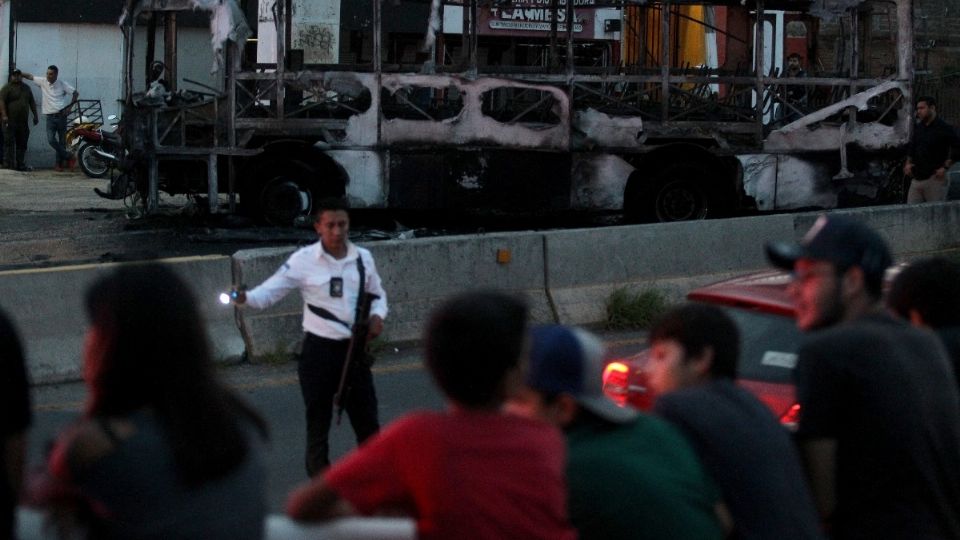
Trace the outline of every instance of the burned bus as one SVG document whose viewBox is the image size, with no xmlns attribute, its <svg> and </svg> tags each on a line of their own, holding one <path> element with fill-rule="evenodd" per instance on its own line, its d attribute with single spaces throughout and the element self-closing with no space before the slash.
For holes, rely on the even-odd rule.
<svg viewBox="0 0 960 540">
<path fill-rule="evenodd" d="M 205 193 L 211 212 L 222 211 L 218 193 L 229 193 L 229 206 L 278 224 L 304 219 L 320 196 L 347 196 L 353 207 L 507 213 L 583 211 L 623 212 L 631 220 L 664 221 L 699 219 L 745 211 L 771 211 L 898 202 L 904 193 L 899 165 L 912 130 L 913 25 L 910 0 L 736 0 L 656 1 L 606 0 L 258 0 L 254 29 L 234 0 L 130 0 L 122 20 L 126 59 L 124 119 L 130 166 L 127 175 L 148 210 L 156 207 L 158 191 Z M 146 34 L 150 44 L 161 25 L 166 58 L 176 54 L 176 12 L 206 9 L 219 50 L 222 85 L 197 101 L 145 99 L 146 80 L 133 74 L 134 38 Z M 157 54 L 150 45 L 145 64 Z"/>
</svg>

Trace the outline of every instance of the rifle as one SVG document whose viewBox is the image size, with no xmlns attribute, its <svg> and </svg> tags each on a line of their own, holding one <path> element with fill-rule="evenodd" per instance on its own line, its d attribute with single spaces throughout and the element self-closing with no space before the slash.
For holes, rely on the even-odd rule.
<svg viewBox="0 0 960 540">
<path fill-rule="evenodd" d="M 369 330 L 369 319 L 372 303 L 380 296 L 366 292 L 362 287 L 358 298 L 355 321 L 351 329 L 351 337 L 349 342 L 345 361 L 342 369 L 338 386 L 333 401 L 336 412 L 336 425 L 340 425 L 343 411 L 345 407 L 346 396 L 350 389 L 348 381 L 351 368 L 355 363 L 361 361 L 366 353 L 366 343 Z"/>
</svg>

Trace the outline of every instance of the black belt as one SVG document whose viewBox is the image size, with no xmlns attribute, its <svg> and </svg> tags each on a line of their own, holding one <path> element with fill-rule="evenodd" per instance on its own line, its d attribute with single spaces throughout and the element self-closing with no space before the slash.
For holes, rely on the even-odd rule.
<svg viewBox="0 0 960 540">
<path fill-rule="evenodd" d="M 330 344 L 343 345 L 348 345 L 350 338 L 337 339 L 320 336 L 311 332 L 307 331 L 305 333 L 305 339 L 309 340 L 313 340 Z"/>
</svg>

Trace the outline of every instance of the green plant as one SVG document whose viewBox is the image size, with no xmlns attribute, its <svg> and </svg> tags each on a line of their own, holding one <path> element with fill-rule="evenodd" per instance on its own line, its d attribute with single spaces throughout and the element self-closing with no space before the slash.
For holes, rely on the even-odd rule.
<svg viewBox="0 0 960 540">
<path fill-rule="evenodd" d="M 367 346 L 367 350 L 370 354 L 377 355 L 384 352 L 388 350 L 389 344 L 382 335 L 375 338 L 368 342 Z"/>
<path fill-rule="evenodd" d="M 609 329 L 626 329 L 647 328 L 663 313 L 667 310 L 669 306 L 663 293 L 656 290 L 644 290 L 637 293 L 632 292 L 625 288 L 619 288 L 613 292 L 607 300 L 606 309 L 607 315 L 605 327 Z"/>
<path fill-rule="evenodd" d="M 289 362 L 292 358 L 292 354 L 286 351 L 284 347 L 278 344 L 273 351 L 266 352 L 257 358 L 257 363 L 271 365 L 280 365 Z"/>
</svg>

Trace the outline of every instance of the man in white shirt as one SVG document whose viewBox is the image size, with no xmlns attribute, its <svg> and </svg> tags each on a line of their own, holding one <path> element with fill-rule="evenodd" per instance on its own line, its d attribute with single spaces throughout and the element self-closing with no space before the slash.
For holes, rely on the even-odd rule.
<svg viewBox="0 0 960 540">
<path fill-rule="evenodd" d="M 381 333 L 388 309 L 386 297 L 371 252 L 348 241 L 349 219 L 345 203 L 338 198 L 320 201 L 313 225 L 321 240 L 294 252 L 275 274 L 252 290 L 238 293 L 235 303 L 261 309 L 273 305 L 294 289 L 299 289 L 304 302 L 303 313 L 304 341 L 298 363 L 298 375 L 306 411 L 307 435 L 306 468 L 309 476 L 315 476 L 330 464 L 328 436 L 332 416 L 333 402 L 345 360 L 356 315 L 357 300 L 361 285 L 367 293 L 378 296 L 371 305 L 368 339 L 372 339 Z M 379 430 L 376 396 L 370 366 L 357 361 L 351 368 L 350 390 L 345 397 L 345 407 L 359 444 Z"/>
<path fill-rule="evenodd" d="M 67 117 L 68 112 L 77 101 L 79 96 L 78 92 L 71 86 L 58 78 L 59 70 L 57 66 L 51 64 L 47 69 L 45 79 L 38 79 L 28 73 L 22 73 L 23 78 L 34 82 L 39 86 L 42 94 L 42 112 L 44 116 L 48 143 L 56 153 L 56 171 L 62 171 L 65 167 L 74 168 L 75 160 L 70 152 L 66 150 L 65 140 Z"/>
</svg>

